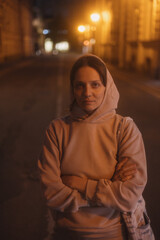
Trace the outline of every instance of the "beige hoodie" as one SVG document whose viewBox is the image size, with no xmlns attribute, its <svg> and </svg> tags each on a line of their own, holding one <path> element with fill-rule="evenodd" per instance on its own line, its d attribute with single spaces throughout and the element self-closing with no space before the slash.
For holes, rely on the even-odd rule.
<svg viewBox="0 0 160 240">
<path fill-rule="evenodd" d="M 147 179 L 145 151 L 141 134 L 132 119 L 128 118 L 124 118 L 121 128 L 119 128 L 122 117 L 115 112 L 119 98 L 119 94 L 112 78 L 107 69 L 107 85 L 104 99 L 101 105 L 92 115 L 88 116 L 75 104 L 70 116 L 59 119 L 53 120 L 46 131 L 43 149 L 38 162 L 45 196 L 47 203 L 51 210 L 56 210 L 57 214 L 56 222 L 58 227 L 62 227 L 82 233 L 88 233 L 92 236 L 91 232 L 96 237 L 98 233 L 104 233 L 111 234 L 114 239 L 121 239 L 122 226 L 120 220 L 120 212 L 125 211 L 130 211 L 134 208 L 144 189 Z M 117 181 L 113 182 L 111 181 L 117 162 L 117 151 L 119 147 L 119 162 L 126 156 L 131 163 L 136 163 L 138 170 L 134 178 L 128 181 L 124 182 Z M 88 178 L 86 193 L 86 197 L 82 196 L 79 192 L 64 185 L 61 179 L 61 175 L 74 175 Z M 105 239 L 112 239 L 111 236 Z"/>
</svg>

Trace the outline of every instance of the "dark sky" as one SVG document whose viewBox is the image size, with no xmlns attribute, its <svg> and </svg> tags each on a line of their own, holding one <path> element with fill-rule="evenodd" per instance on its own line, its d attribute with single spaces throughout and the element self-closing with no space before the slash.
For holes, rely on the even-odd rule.
<svg viewBox="0 0 160 240">
<path fill-rule="evenodd" d="M 67 30 L 68 33 L 70 38 L 74 38 L 77 31 L 77 27 L 81 24 L 85 24 L 89 23 L 90 19 L 90 15 L 94 10 L 95 12 L 95 0 L 36 0 L 33 2 L 37 5 L 36 6 L 40 8 L 45 21 L 45 27 L 49 29 L 50 29 L 53 34 L 53 38 L 55 39 L 55 38 L 56 33 L 62 32 Z M 68 35 L 60 36 L 58 33 L 58 37 L 65 37 Z"/>
<path fill-rule="evenodd" d="M 58 16 L 62 16 L 65 18 L 77 19 L 77 20 L 81 21 L 81 19 L 83 20 L 87 18 L 87 13 L 89 16 L 89 10 L 90 12 L 94 11 L 95 7 L 94 6 L 95 0 L 35 0 L 36 5 L 41 8 L 42 12 L 45 17 Z"/>
</svg>

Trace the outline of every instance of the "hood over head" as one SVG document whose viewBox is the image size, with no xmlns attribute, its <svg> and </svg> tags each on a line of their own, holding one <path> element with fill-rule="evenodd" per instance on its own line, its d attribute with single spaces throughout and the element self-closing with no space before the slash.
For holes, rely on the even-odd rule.
<svg viewBox="0 0 160 240">
<path fill-rule="evenodd" d="M 111 117 L 114 113 L 115 115 L 115 110 L 117 107 L 119 99 L 119 93 L 111 75 L 102 59 L 92 54 L 85 54 L 80 57 L 74 64 L 72 68 L 70 76 L 71 86 L 72 103 L 71 106 L 71 115 L 72 119 L 79 121 L 82 120 L 92 122 L 102 121 L 109 117 Z M 90 114 L 88 114 L 81 109 L 76 102 L 73 95 L 73 83 L 75 75 L 75 74 L 79 68 L 83 67 L 85 66 L 89 66 L 95 69 L 99 74 L 103 84 L 106 87 L 103 101 L 102 102 L 99 107 Z M 102 69 L 98 66 L 102 65 L 105 70 L 105 72 L 101 70 Z M 92 64 L 92 62 L 96 62 L 101 64 L 100 65 L 96 65 Z M 103 78 L 105 77 L 106 79 Z"/>
</svg>

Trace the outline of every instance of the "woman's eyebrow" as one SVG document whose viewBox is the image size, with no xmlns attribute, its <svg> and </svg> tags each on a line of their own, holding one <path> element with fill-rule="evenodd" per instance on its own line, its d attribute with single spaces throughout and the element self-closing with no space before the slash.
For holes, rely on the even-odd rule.
<svg viewBox="0 0 160 240">
<path fill-rule="evenodd" d="M 101 82 L 101 80 L 97 79 L 98 80 L 94 79 L 96 80 L 91 80 L 88 82 L 96 82 L 94 81 L 98 82 Z M 85 83 L 85 81 L 79 80 L 74 81 L 76 82 L 80 82 Z"/>
<path fill-rule="evenodd" d="M 101 80 L 90 80 L 92 81 L 88 81 L 91 82 L 101 82 Z"/>
</svg>

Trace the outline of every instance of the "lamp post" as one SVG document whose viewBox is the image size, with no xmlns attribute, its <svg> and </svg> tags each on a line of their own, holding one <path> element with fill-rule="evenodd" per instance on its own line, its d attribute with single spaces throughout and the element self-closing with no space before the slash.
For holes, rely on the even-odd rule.
<svg viewBox="0 0 160 240">
<path fill-rule="evenodd" d="M 91 32 L 90 25 L 88 24 L 84 25 L 79 25 L 77 29 L 79 33 L 79 42 L 81 43 L 82 47 L 82 52 L 85 53 L 92 52 L 92 44 L 90 40 L 91 36 L 90 35 L 90 30 Z"/>
<path fill-rule="evenodd" d="M 95 12 L 96 13 L 92 13 L 90 16 L 90 18 L 92 22 L 91 30 L 92 32 L 92 39 L 93 43 L 92 48 L 93 53 L 95 53 L 95 45 L 97 41 L 96 31 L 97 29 L 97 24 L 100 20 L 101 19 L 100 14 Z"/>
<path fill-rule="evenodd" d="M 109 31 L 110 29 L 108 24 L 111 22 L 111 15 L 109 11 L 104 11 L 100 13 L 96 12 L 95 12 L 90 15 L 90 24 L 83 25 L 79 25 L 77 29 L 78 29 L 79 35 L 79 42 L 83 43 L 82 44 L 86 49 L 86 51 L 97 53 L 101 54 L 101 52 L 104 52 L 104 46 L 108 37 L 109 35 Z M 98 23 L 100 22 L 101 24 Z"/>
<path fill-rule="evenodd" d="M 85 37 L 86 26 L 84 25 L 79 25 L 77 28 L 77 29 L 79 33 L 79 42 L 81 46 L 81 50 L 83 53 L 83 44 Z"/>
<path fill-rule="evenodd" d="M 97 12 L 91 14 L 90 17 L 91 20 L 93 25 L 92 26 L 92 35 L 94 40 L 95 38 L 95 44 L 93 45 L 94 47 L 94 52 L 99 55 L 104 55 L 105 50 L 105 46 L 110 37 L 110 28 L 111 18 L 111 14 L 109 11 L 105 10 L 99 13 L 95 13 Z"/>
</svg>

